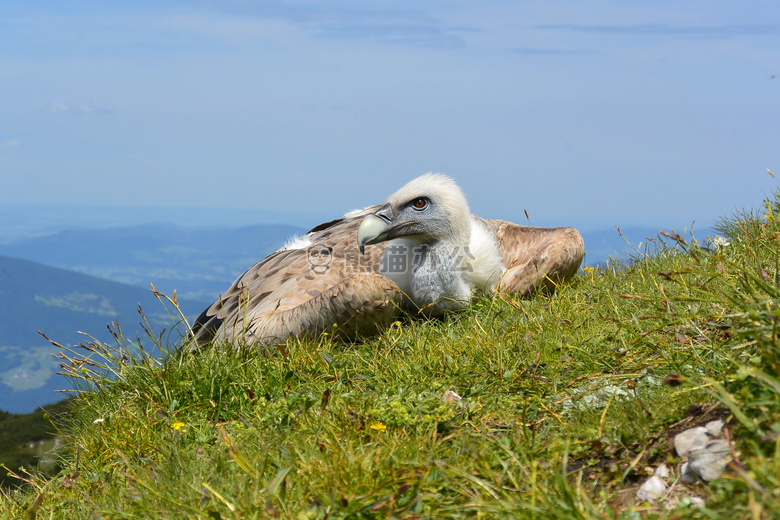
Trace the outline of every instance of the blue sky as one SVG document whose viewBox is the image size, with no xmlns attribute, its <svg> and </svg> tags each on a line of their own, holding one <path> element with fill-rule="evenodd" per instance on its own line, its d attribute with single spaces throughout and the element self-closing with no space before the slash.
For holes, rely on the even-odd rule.
<svg viewBox="0 0 780 520">
<path fill-rule="evenodd" d="M 334 215 L 380 201 L 411 178 L 430 170 L 454 176 L 467 193 L 473 213 L 525 223 L 525 209 L 534 225 L 575 225 L 582 228 L 641 225 L 665 227 L 706 226 L 719 216 L 759 204 L 777 185 L 765 170 L 780 172 L 780 4 L 776 1 L 556 1 L 380 1 L 376 2 L 178 1 L 73 1 L 3 2 L 0 11 L 0 204 L 23 203 L 215 208 Z"/>
</svg>

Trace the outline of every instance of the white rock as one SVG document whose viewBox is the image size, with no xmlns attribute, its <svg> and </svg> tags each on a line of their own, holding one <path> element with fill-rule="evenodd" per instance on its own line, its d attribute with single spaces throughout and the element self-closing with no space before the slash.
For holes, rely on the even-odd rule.
<svg viewBox="0 0 780 520">
<path fill-rule="evenodd" d="M 669 477 L 670 473 L 669 469 L 666 464 L 661 463 L 656 469 L 654 473 L 654 475 L 660 478 L 664 479 Z"/>
<path fill-rule="evenodd" d="M 644 482 L 638 490 L 636 494 L 637 498 L 650 502 L 654 501 L 662 496 L 666 490 L 666 485 L 662 479 L 654 475 Z"/>
<path fill-rule="evenodd" d="M 710 421 L 705 426 L 709 435 L 712 437 L 718 437 L 721 435 L 725 422 L 721 419 L 718 420 Z"/>
<path fill-rule="evenodd" d="M 705 501 L 703 498 L 696 496 L 691 496 L 690 498 L 689 496 L 690 503 L 692 506 L 699 507 L 704 507 L 705 505 Z"/>
<path fill-rule="evenodd" d="M 699 482 L 698 476 L 690 470 L 689 463 L 684 461 L 680 468 L 680 479 L 683 483 L 690 484 L 694 484 Z"/>
<path fill-rule="evenodd" d="M 675 436 L 674 443 L 675 449 L 679 457 L 686 457 L 692 450 L 705 448 L 709 440 L 706 427 L 696 427 L 684 431 Z"/>
<path fill-rule="evenodd" d="M 705 481 L 709 482 L 719 477 L 723 472 L 726 465 L 731 459 L 731 451 L 729 443 L 724 439 L 715 439 L 709 443 L 705 448 L 694 450 L 689 453 L 688 467 L 690 472 L 695 473 Z"/>
<path fill-rule="evenodd" d="M 704 507 L 705 503 L 704 499 L 696 496 L 686 496 L 678 500 L 669 500 L 666 504 L 666 510 L 673 510 L 679 507 Z"/>
</svg>

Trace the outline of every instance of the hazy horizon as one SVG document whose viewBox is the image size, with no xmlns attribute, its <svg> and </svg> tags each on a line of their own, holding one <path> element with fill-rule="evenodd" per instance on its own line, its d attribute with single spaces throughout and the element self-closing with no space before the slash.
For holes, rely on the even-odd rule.
<svg viewBox="0 0 780 520">
<path fill-rule="evenodd" d="M 285 224 L 306 229 L 341 216 L 347 211 L 337 214 L 329 214 L 325 212 L 295 213 L 278 212 L 259 209 L 233 208 L 153 206 L 127 206 L 123 207 L 95 205 L 14 203 L 0 206 L 0 233 L 6 234 L 0 238 L 0 243 L 22 239 L 26 236 L 35 236 L 52 233 L 67 229 L 100 229 L 119 228 L 149 225 L 165 225 L 196 228 L 236 228 L 269 224 Z M 527 219 L 522 210 L 514 222 L 524 225 L 551 227 L 567 224 L 585 232 L 595 232 L 620 229 L 655 229 L 712 228 L 720 218 L 742 211 L 761 211 L 761 207 L 757 204 L 751 207 L 735 208 L 708 222 L 680 222 L 670 226 L 656 225 L 652 222 L 599 223 L 587 225 L 573 221 L 561 221 L 553 216 L 546 219 L 536 219 L 531 216 Z M 487 218 L 493 217 L 490 213 L 483 215 Z"/>
</svg>

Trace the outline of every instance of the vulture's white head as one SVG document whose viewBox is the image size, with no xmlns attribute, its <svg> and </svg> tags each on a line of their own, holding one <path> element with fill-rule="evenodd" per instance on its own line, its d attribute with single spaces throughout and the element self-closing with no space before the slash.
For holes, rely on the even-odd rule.
<svg viewBox="0 0 780 520">
<path fill-rule="evenodd" d="M 432 245 L 441 241 L 456 245 L 468 245 L 471 231 L 470 211 L 464 194 L 452 179 L 444 175 L 436 173 L 428 173 L 411 181 L 390 196 L 378 210 L 364 218 L 358 230 L 358 241 L 359 247 L 362 253 L 366 245 L 375 244 L 398 238 L 405 238 L 419 243 Z"/>
</svg>

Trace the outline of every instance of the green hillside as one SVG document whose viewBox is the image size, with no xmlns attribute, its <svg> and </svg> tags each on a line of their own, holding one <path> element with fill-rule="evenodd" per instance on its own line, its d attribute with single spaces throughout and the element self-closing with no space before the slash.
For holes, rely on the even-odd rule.
<svg viewBox="0 0 780 520">
<path fill-rule="evenodd" d="M 267 349 L 213 345 L 198 352 L 178 352 L 175 344 L 161 361 L 125 345 L 95 344 L 78 350 L 85 360 L 74 365 L 70 376 L 86 392 L 74 399 L 61 473 L 52 477 L 13 471 L 25 488 L 1 495 L 0 516 L 4 518 L 333 519 L 343 518 L 672 519 L 780 519 L 780 342 L 778 338 L 780 203 L 774 196 L 763 213 L 739 215 L 722 222 L 719 239 L 695 244 L 673 234 L 656 239 L 659 249 L 630 263 L 588 268 L 553 295 L 537 295 L 530 299 L 482 298 L 469 308 L 438 321 L 408 316 L 377 337 L 345 345 L 326 336 Z M 721 435 L 731 461 L 711 483 L 681 481 L 681 461 L 673 447 L 675 434 L 723 416 L 727 422 Z M 664 495 L 650 501 L 636 497 L 637 489 L 664 463 L 669 468 Z"/>
<path fill-rule="evenodd" d="M 58 430 L 53 421 L 63 423 L 69 402 L 62 401 L 57 403 L 44 406 L 28 414 L 12 414 L 0 411 L 0 465 L 17 470 L 24 468 L 28 471 L 35 469 L 50 472 L 56 471 L 59 461 L 58 447 L 63 441 L 58 435 Z M 6 472 L 0 472 L 0 486 L 10 486 L 19 483 L 13 479 L 9 479 Z"/>
<path fill-rule="evenodd" d="M 57 350 L 36 331 L 40 330 L 61 345 L 74 345 L 86 339 L 78 330 L 104 340 L 112 338 L 106 329 L 109 323 L 118 321 L 129 337 L 133 337 L 140 321 L 138 310 L 140 304 L 149 322 L 158 330 L 171 329 L 173 320 L 151 291 L 48 266 L 25 260 L 0 256 L 0 313 L 3 325 L 0 329 L 0 410 L 19 412 L 30 412 L 37 406 L 51 402 L 62 396 L 53 390 L 69 387 L 65 379 L 55 374 L 59 363 L 49 355 Z M 181 309 L 187 316 L 196 316 L 204 307 L 203 303 L 180 300 Z"/>
</svg>

